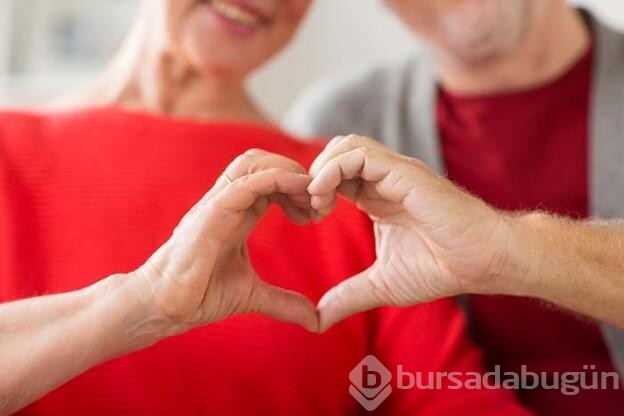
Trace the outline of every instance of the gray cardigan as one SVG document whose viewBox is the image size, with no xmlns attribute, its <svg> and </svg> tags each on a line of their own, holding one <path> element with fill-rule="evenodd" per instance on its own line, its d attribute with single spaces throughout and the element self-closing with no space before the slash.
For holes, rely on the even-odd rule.
<svg viewBox="0 0 624 416">
<path fill-rule="evenodd" d="M 286 119 L 286 128 L 301 136 L 329 136 L 352 133 L 378 138 L 399 152 L 419 157 L 442 174 L 444 169 L 435 117 L 437 80 L 431 61 L 418 56 L 412 57 L 387 66 L 361 69 L 320 83 L 301 98 Z M 609 28 L 590 16 L 590 21 L 594 31 L 596 50 L 592 89 L 590 145 L 590 209 L 593 217 L 604 219 L 624 218 L 624 34 Z M 624 376 L 624 332 L 603 323 L 602 330 L 613 361 L 620 373 Z"/>
</svg>

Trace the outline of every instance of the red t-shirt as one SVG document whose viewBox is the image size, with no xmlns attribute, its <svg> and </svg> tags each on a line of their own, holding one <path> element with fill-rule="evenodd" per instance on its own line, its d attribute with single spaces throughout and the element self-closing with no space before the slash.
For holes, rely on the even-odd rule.
<svg viewBox="0 0 624 416">
<path fill-rule="evenodd" d="M 544 86 L 526 91 L 482 97 L 461 97 L 442 90 L 439 94 L 437 114 L 441 135 L 443 154 L 450 179 L 499 208 L 506 210 L 544 210 L 576 218 L 588 217 L 588 126 L 593 56 L 591 49 L 564 75 Z M 500 365 L 503 371 L 519 371 L 522 365 L 527 365 L 527 370 L 535 372 L 584 372 L 583 365 L 587 366 L 587 382 L 591 384 L 591 373 L 614 370 L 597 326 L 592 322 L 538 301 L 523 298 L 472 296 L 476 340 L 485 348 L 489 366 Z M 564 395 L 558 390 L 537 389 L 521 391 L 521 398 L 541 415 L 621 415 L 624 408 L 624 395 L 621 390 L 611 388 L 606 390 L 582 390 L 576 395 Z"/>
<path fill-rule="evenodd" d="M 133 270 L 167 239 L 182 216 L 208 190 L 229 162 L 247 149 L 257 147 L 290 156 L 308 166 L 322 146 L 296 142 L 274 129 L 249 125 L 193 123 L 108 109 L 45 116 L 0 112 L 0 301 L 79 289 L 113 273 Z M 367 354 L 373 354 L 393 373 L 393 392 L 377 411 L 381 414 L 457 415 L 526 415 L 513 401 L 513 393 L 502 390 L 403 390 L 396 388 L 396 367 L 402 364 L 404 372 L 481 371 L 480 353 L 465 340 L 463 315 L 452 301 L 446 300 L 403 310 L 387 308 L 352 317 L 322 336 L 260 316 L 241 316 L 194 330 L 90 370 L 24 410 L 23 415 L 249 415 L 357 415 L 363 410 L 349 392 L 349 373 Z M 341 201 L 335 214 L 319 225 L 301 227 L 291 224 L 277 208 L 270 211 L 249 240 L 250 257 L 259 274 L 271 283 L 302 292 L 315 302 L 330 286 L 368 266 L 374 259 L 374 243 L 368 218 L 348 204 Z"/>
</svg>

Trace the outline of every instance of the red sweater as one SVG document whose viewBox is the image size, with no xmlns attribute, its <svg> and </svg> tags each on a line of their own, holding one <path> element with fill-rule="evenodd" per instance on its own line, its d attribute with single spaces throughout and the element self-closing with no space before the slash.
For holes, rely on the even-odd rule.
<svg viewBox="0 0 624 416">
<path fill-rule="evenodd" d="M 521 92 L 483 97 L 460 97 L 441 91 L 438 109 L 438 123 L 441 131 L 443 151 L 450 178 L 501 209 L 512 210 L 530 210 L 541 209 L 576 218 L 588 216 L 588 154 L 590 95 L 593 59 L 591 49 L 576 65 L 558 79 L 544 86 Z M 502 371 L 519 371 L 524 364 L 529 371 L 541 373 L 586 372 L 586 380 L 592 380 L 592 373 L 614 371 L 598 327 L 590 321 L 580 319 L 572 313 L 525 298 L 473 296 L 472 301 L 477 341 L 485 348 L 489 365 L 501 365 Z M 564 395 L 558 390 L 540 388 L 521 392 L 521 398 L 541 415 L 621 415 L 624 408 L 624 392 L 619 389 L 583 389 L 576 395 Z"/>
<path fill-rule="evenodd" d="M 235 124 L 199 124 L 113 110 L 95 110 L 78 113 L 45 116 L 11 113 L 0 114 L 0 301 L 80 289 L 106 276 L 136 268 L 166 240 L 183 214 L 208 190 L 227 164 L 236 156 L 253 146 L 280 153 L 309 164 L 322 147 L 299 143 L 270 128 Z M 464 318 L 452 301 L 441 301 L 408 309 L 382 309 L 351 318 L 323 335 L 311 334 L 299 328 L 259 316 L 242 316 L 198 329 L 92 369 L 21 412 L 26 415 L 196 414 L 225 415 L 355 415 L 363 410 L 349 393 L 349 373 L 367 354 L 373 354 L 394 374 L 392 383 L 396 388 L 396 367 L 402 365 L 404 371 L 480 371 L 480 353 L 464 340 Z M 249 242 L 251 258 L 259 274 L 271 283 L 300 291 L 316 302 L 325 290 L 374 261 L 374 243 L 367 218 L 346 203 L 340 203 L 335 214 L 322 224 L 300 228 L 288 222 L 279 210 L 273 210 L 264 218 Z M 387 415 L 526 414 L 514 404 L 511 392 L 500 390 L 395 390 L 377 411 Z"/>
</svg>

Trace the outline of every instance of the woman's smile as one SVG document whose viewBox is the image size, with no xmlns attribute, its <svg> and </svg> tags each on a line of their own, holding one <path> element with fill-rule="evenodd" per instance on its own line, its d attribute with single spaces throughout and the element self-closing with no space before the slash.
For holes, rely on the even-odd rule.
<svg viewBox="0 0 624 416">
<path fill-rule="evenodd" d="M 227 29 L 239 35 L 249 35 L 253 33 L 257 30 L 269 24 L 274 13 L 273 11 L 263 10 L 247 1 L 235 0 L 203 0 L 202 3 L 208 8 L 210 13 Z"/>
</svg>

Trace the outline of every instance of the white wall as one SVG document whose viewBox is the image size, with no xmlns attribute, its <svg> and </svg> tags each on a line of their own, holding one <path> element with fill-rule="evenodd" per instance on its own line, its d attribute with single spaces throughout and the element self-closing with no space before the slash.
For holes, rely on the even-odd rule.
<svg viewBox="0 0 624 416">
<path fill-rule="evenodd" d="M 9 46 L 11 38 L 10 37 L 9 24 L 8 20 L 10 15 L 10 3 L 4 1 L 0 1 L 0 74 L 9 70 Z M 7 82 L 5 78 L 0 76 L 0 91 L 6 90 L 6 85 L 3 85 Z"/>
<path fill-rule="evenodd" d="M 369 61 L 398 55 L 405 51 L 419 47 L 414 39 L 389 11 L 383 5 L 381 0 L 314 0 L 315 2 L 305 23 L 291 47 L 258 73 L 251 83 L 252 89 L 258 99 L 271 114 L 277 117 L 284 112 L 295 95 L 304 87 L 317 78 L 353 65 L 363 64 Z"/>
<path fill-rule="evenodd" d="M 291 48 L 258 73 L 251 83 L 252 90 L 260 103 L 276 118 L 280 117 L 293 99 L 305 85 L 318 78 L 349 66 L 386 58 L 418 46 L 413 38 L 385 8 L 381 0 L 315 0 L 315 4 L 307 21 Z M 624 28 L 624 0 L 575 0 L 574 3 L 587 5 L 596 11 L 608 21 L 619 27 Z"/>
</svg>

